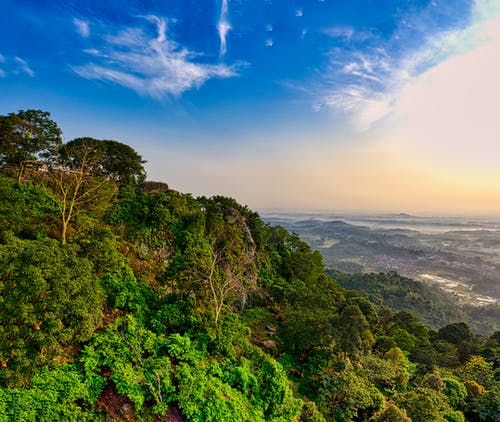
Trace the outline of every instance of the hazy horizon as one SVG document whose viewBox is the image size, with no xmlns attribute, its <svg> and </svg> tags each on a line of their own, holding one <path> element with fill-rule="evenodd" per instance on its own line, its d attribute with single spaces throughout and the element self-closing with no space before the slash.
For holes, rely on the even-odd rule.
<svg viewBox="0 0 500 422">
<path fill-rule="evenodd" d="M 500 92 L 500 0 L 411 0 L 407 2 L 379 2 L 318 0 L 289 2 L 278 0 L 247 1 L 237 0 L 192 1 L 172 0 L 155 4 L 135 0 L 65 1 L 6 0 L 0 20 L 0 115 L 34 107 L 49 111 L 62 128 L 66 141 L 82 136 L 118 140 L 135 148 L 147 162 L 148 179 L 167 182 L 171 188 L 198 196 L 227 195 L 252 208 L 325 209 L 446 215 L 500 215 L 500 150 L 497 105 Z"/>
<path fill-rule="evenodd" d="M 500 213 L 494 214 L 482 213 L 465 213 L 461 214 L 452 212 L 448 213 L 426 212 L 417 213 L 397 210 L 375 210 L 363 209 L 359 210 L 341 209 L 304 209 L 282 208 L 250 208 L 263 216 L 272 214 L 283 215 L 312 215 L 324 216 L 330 215 L 335 216 L 384 217 L 397 217 L 402 214 L 417 218 L 453 218 L 460 219 L 464 218 L 479 219 L 487 219 L 500 220 Z"/>
</svg>

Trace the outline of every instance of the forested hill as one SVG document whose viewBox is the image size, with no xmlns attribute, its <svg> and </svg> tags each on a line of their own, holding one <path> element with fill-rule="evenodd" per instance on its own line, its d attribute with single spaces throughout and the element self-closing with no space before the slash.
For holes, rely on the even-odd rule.
<svg viewBox="0 0 500 422">
<path fill-rule="evenodd" d="M 344 287 L 351 290 L 359 290 L 365 292 L 370 300 L 380 306 L 386 306 L 396 311 L 408 311 L 414 314 L 419 320 L 436 329 L 456 321 L 466 322 L 474 332 L 488 335 L 498 330 L 500 326 L 500 306 L 493 304 L 486 306 L 466 306 L 457 302 L 456 296 L 444 291 L 436 285 L 429 284 L 402 276 L 394 272 L 380 273 L 347 273 L 329 269 L 327 273 L 337 280 Z"/>
<path fill-rule="evenodd" d="M 171 190 L 166 183 L 146 181 L 142 157 L 130 147 L 117 141 L 79 138 L 63 144 L 60 130 L 47 112 L 27 110 L 0 117 L 0 421 L 160 420 L 165 421 L 456 421 L 500 421 L 500 332 L 484 338 L 474 335 L 465 323 L 457 322 L 432 331 L 408 311 L 394 312 L 378 306 L 360 293 L 344 289 L 325 273 L 322 257 L 299 238 L 280 227 L 265 224 L 256 213 L 227 197 L 197 198 Z"/>
</svg>

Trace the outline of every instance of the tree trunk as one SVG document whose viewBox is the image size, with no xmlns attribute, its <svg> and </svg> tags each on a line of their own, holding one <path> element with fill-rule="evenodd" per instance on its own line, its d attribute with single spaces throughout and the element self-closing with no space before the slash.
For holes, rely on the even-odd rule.
<svg viewBox="0 0 500 422">
<path fill-rule="evenodd" d="M 61 244 L 64 245 L 65 245 L 67 241 L 66 236 L 67 236 L 68 222 L 65 221 L 63 217 L 62 225 L 61 236 Z"/>
</svg>

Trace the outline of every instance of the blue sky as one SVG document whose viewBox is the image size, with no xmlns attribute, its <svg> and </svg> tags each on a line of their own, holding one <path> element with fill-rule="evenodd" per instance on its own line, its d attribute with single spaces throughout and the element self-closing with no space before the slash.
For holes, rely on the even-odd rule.
<svg viewBox="0 0 500 422">
<path fill-rule="evenodd" d="M 166 181 L 174 188 L 199 195 L 226 194 L 256 208 L 291 208 L 436 212 L 500 212 L 500 192 L 494 178 L 498 176 L 499 132 L 491 108 L 496 105 L 498 90 L 499 0 L 301 0 L 275 0 L 57 1 L 0 0 L 0 114 L 28 108 L 49 110 L 62 129 L 66 140 L 81 136 L 118 140 L 134 147 L 148 161 L 147 168 L 151 179 Z"/>
</svg>

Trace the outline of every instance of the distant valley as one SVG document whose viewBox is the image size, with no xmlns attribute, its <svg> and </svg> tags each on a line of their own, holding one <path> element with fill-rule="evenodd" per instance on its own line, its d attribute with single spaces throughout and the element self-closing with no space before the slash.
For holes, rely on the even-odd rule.
<svg viewBox="0 0 500 422">
<path fill-rule="evenodd" d="M 328 268 L 348 272 L 382 272 L 395 271 L 404 276 L 436 285 L 453 296 L 457 303 L 468 306 L 481 307 L 492 304 L 500 304 L 500 220 L 442 217 L 438 218 L 413 216 L 408 214 L 364 215 L 266 212 L 262 214 L 264 219 L 271 224 L 278 224 L 299 235 L 315 249 L 321 252 Z"/>
</svg>

